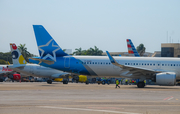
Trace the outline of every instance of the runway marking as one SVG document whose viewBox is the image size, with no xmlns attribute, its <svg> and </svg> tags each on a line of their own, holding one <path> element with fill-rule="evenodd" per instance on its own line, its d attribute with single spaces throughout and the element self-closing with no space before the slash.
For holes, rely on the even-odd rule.
<svg viewBox="0 0 180 114">
<path fill-rule="evenodd" d="M 38 106 L 36 107 L 45 108 L 49 108 L 58 109 L 62 109 L 75 110 L 86 111 L 90 111 L 103 112 L 113 113 L 117 113 L 130 114 L 142 114 L 140 113 L 124 112 L 116 111 L 108 110 L 104 110 L 90 109 L 78 108 L 74 108 L 60 107 L 46 106 Z"/>
<path fill-rule="evenodd" d="M 89 108 L 92 109 L 125 109 L 123 108 L 111 107 L 87 107 L 89 110 Z"/>
<path fill-rule="evenodd" d="M 170 100 L 174 98 L 173 96 L 169 97 L 168 97 L 162 100 Z"/>
</svg>

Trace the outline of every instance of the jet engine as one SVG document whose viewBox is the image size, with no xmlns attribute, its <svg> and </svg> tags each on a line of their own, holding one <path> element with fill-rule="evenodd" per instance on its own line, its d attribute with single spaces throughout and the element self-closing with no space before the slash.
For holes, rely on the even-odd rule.
<svg viewBox="0 0 180 114">
<path fill-rule="evenodd" d="M 156 84 L 161 85 L 174 86 L 176 83 L 176 74 L 172 72 L 162 72 L 164 73 L 160 73 L 156 74 Z"/>
</svg>

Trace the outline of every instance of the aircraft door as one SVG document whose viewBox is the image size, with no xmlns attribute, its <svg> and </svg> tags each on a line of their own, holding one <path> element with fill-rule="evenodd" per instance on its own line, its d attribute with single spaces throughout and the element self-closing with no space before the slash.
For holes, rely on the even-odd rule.
<svg viewBox="0 0 180 114">
<path fill-rule="evenodd" d="M 70 57 L 65 57 L 64 62 L 64 66 L 65 68 L 69 68 L 70 66 Z"/>
</svg>

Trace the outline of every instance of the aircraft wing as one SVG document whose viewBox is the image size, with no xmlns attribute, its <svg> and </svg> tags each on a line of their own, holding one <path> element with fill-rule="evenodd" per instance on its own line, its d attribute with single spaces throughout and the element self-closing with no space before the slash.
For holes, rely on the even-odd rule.
<svg viewBox="0 0 180 114">
<path fill-rule="evenodd" d="M 116 61 L 109 53 L 107 50 L 106 52 L 112 64 L 121 68 L 122 70 L 120 72 L 121 75 L 128 76 L 133 75 L 134 76 L 138 76 L 136 77 L 141 76 L 152 77 L 153 76 L 157 73 L 163 72 L 161 71 L 157 71 L 150 69 L 140 67 L 136 67 L 125 65 L 120 64 L 117 62 Z"/>
<path fill-rule="evenodd" d="M 8 65 L 9 68 L 12 69 L 18 68 L 21 69 L 25 67 L 25 65 Z"/>
</svg>

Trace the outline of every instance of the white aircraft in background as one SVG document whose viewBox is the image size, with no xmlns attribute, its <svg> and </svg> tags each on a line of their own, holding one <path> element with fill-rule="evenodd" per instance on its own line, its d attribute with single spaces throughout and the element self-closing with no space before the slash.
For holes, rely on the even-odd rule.
<svg viewBox="0 0 180 114">
<path fill-rule="evenodd" d="M 8 65 L 8 67 L 14 71 L 18 72 L 31 76 L 47 78 L 48 78 L 50 79 L 46 82 L 49 84 L 53 83 L 52 82 L 52 79 L 63 77 L 65 77 L 65 75 L 69 75 L 69 73 L 64 72 L 50 68 L 45 67 L 35 64 L 28 64 L 24 58 L 15 44 L 10 44 L 11 51 L 12 53 L 12 57 L 13 65 Z M 63 83 L 63 84 L 67 84 L 68 82 L 66 79 Z"/>
<path fill-rule="evenodd" d="M 14 74 L 13 70 L 8 68 L 7 69 L 7 65 L 0 65 L 0 82 L 3 82 L 3 78 L 5 75 L 9 77 L 9 76 Z"/>
<path fill-rule="evenodd" d="M 72 56 L 65 53 L 45 29 L 42 25 L 33 25 L 34 30 L 39 51 L 40 57 L 29 58 L 30 62 L 42 65 L 43 66 L 52 68 L 71 73 L 78 74 L 93 76 L 98 77 L 114 77 L 133 78 L 141 80 L 137 83 L 138 88 L 143 88 L 145 85 L 143 80 L 147 79 L 151 79 L 151 80 L 156 82 L 156 84 L 161 85 L 166 85 L 170 86 L 175 85 L 176 81 L 176 80 L 180 80 L 180 58 L 176 58 L 150 57 L 123 57 L 119 56 L 113 57 L 107 52 L 107 56 Z"/>
</svg>

